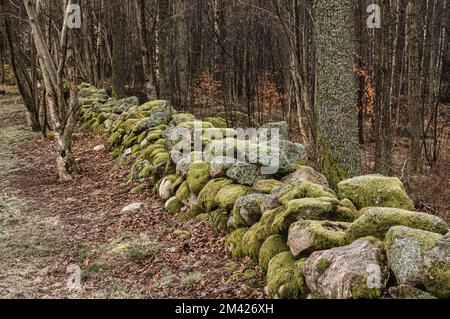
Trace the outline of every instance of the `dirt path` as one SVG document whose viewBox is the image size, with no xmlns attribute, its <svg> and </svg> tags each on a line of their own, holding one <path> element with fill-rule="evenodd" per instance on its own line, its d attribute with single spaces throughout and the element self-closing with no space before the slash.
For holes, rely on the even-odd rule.
<svg viewBox="0 0 450 319">
<path fill-rule="evenodd" d="M 247 261 L 233 262 L 227 259 L 223 251 L 223 236 L 212 233 L 206 223 L 182 222 L 164 213 L 161 203 L 151 190 L 138 194 L 130 194 L 133 185 L 122 185 L 127 169 L 115 167 L 115 162 L 107 150 L 93 151 L 94 147 L 103 143 L 102 139 L 85 132 L 79 132 L 74 148 L 79 171 L 72 182 L 61 184 L 56 181 L 51 139 L 43 139 L 25 126 L 23 108 L 16 94 L 0 97 L 0 298 L 262 298 L 262 276 Z M 76 279 L 80 268 L 80 289 L 72 289 L 67 286 L 68 278 Z M 133 203 L 142 203 L 142 208 L 129 212 L 122 212 L 123 207 Z"/>
</svg>

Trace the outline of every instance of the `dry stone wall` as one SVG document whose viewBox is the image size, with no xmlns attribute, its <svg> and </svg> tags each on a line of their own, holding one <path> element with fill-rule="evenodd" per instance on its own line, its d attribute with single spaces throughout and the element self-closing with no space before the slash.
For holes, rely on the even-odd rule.
<svg viewBox="0 0 450 319">
<path fill-rule="evenodd" d="M 137 182 L 138 186 L 133 191 L 138 192 L 153 187 L 163 202 L 167 212 L 180 218 L 208 221 L 214 231 L 228 234 L 224 250 L 230 258 L 249 257 L 259 264 L 267 278 L 267 293 L 274 298 L 450 298 L 450 250 L 448 224 L 438 217 L 414 211 L 414 205 L 399 179 L 377 175 L 361 176 L 341 182 L 336 191 L 330 188 L 325 177 L 307 165 L 307 155 L 304 146 L 287 141 L 287 124 L 282 122 L 263 125 L 265 129 L 276 128 L 282 133 L 262 143 L 255 144 L 248 140 L 238 140 L 236 130 L 228 127 L 225 115 L 199 120 L 195 116 L 176 112 L 168 101 L 153 101 L 140 105 L 136 97 L 119 100 L 111 99 L 104 91 L 85 83 L 80 86 L 81 122 L 97 134 L 105 134 L 108 140 L 107 146 L 120 163 L 131 167 L 127 182 Z M 271 175 L 260 174 L 267 161 L 258 159 L 253 162 L 246 161 L 254 150 L 272 151 L 276 148 L 279 159 L 279 170 Z M 180 128 L 186 129 L 187 134 L 199 138 L 204 151 L 181 152 L 191 147 L 190 142 L 182 141 L 176 132 Z"/>
</svg>

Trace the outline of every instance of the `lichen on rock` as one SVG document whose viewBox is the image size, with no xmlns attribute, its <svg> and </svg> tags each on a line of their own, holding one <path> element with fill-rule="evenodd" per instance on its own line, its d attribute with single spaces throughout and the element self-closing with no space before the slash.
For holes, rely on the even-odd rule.
<svg viewBox="0 0 450 319">
<path fill-rule="evenodd" d="M 412 286 L 417 286 L 423 284 L 424 280 L 424 258 L 435 245 L 442 235 L 421 230 L 400 226 L 393 226 L 387 233 L 385 239 L 385 247 L 388 265 L 395 276 L 397 283 Z"/>
<path fill-rule="evenodd" d="M 428 292 L 437 297 L 446 299 L 450 299 L 450 233 L 448 233 L 443 237 L 442 237 L 425 257 L 424 259 L 425 275 L 424 283 Z"/>
</svg>

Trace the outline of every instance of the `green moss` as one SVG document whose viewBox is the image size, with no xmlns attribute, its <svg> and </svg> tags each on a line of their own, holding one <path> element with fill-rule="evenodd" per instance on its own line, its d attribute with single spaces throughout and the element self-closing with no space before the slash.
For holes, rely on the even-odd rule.
<svg viewBox="0 0 450 319">
<path fill-rule="evenodd" d="M 245 234 L 249 229 L 247 228 L 241 228 L 234 231 L 229 235 L 227 237 L 225 243 L 225 250 L 228 257 L 235 259 L 241 258 L 245 256 L 243 249 L 243 237 Z"/>
<path fill-rule="evenodd" d="M 191 122 L 195 120 L 195 116 L 191 114 L 181 113 L 177 113 L 172 116 L 172 122 L 174 125 L 178 125 L 182 123 L 189 122 Z"/>
<path fill-rule="evenodd" d="M 185 203 L 187 202 L 191 193 L 188 183 L 186 181 L 182 183 L 176 192 L 176 198 Z"/>
<path fill-rule="evenodd" d="M 171 197 L 165 204 L 165 208 L 166 212 L 172 215 L 174 215 L 179 214 L 184 206 L 184 204 L 176 197 Z"/>
<path fill-rule="evenodd" d="M 376 288 L 370 288 L 367 284 L 367 280 L 368 279 L 363 276 L 359 275 L 353 279 L 351 289 L 352 298 L 355 299 L 379 299 L 381 296 L 381 290 Z"/>
<path fill-rule="evenodd" d="M 298 180 L 292 187 L 285 192 L 282 192 L 279 198 L 280 203 L 285 207 L 289 201 L 296 199 L 307 198 L 318 198 L 325 197 L 336 198 L 334 194 L 331 190 L 327 189 L 323 185 L 316 184 L 306 180 Z"/>
<path fill-rule="evenodd" d="M 163 152 L 156 154 L 153 159 L 153 166 L 157 166 L 161 164 L 165 163 L 170 160 L 170 154 L 166 152 Z"/>
<path fill-rule="evenodd" d="M 232 210 L 237 199 L 248 194 L 249 188 L 243 185 L 231 184 L 232 185 L 227 185 L 220 190 L 216 195 L 215 200 L 219 207 L 226 211 L 230 211 Z"/>
<path fill-rule="evenodd" d="M 276 187 L 280 187 L 283 183 L 277 180 L 273 179 L 266 179 L 264 180 L 260 180 L 256 182 L 253 186 L 252 190 L 258 193 L 266 194 L 270 194 Z"/>
<path fill-rule="evenodd" d="M 227 223 L 229 218 L 229 214 L 228 213 L 220 209 L 210 213 L 209 224 L 212 230 L 217 233 L 223 233 L 227 232 Z"/>
<path fill-rule="evenodd" d="M 403 183 L 397 178 L 386 177 L 379 175 L 367 175 L 346 180 L 338 184 L 338 194 L 341 199 L 346 198 L 350 199 L 355 205 L 359 209 L 367 207 L 386 207 L 399 208 L 407 210 L 414 210 L 414 203 L 406 193 Z"/>
<path fill-rule="evenodd" d="M 264 231 L 259 222 L 250 227 L 249 229 L 245 234 L 243 238 L 243 250 L 245 255 L 252 258 L 253 261 L 258 262 L 260 250 L 262 245 L 266 239 L 267 235 Z"/>
<path fill-rule="evenodd" d="M 139 176 L 138 174 L 139 179 L 146 178 L 148 178 L 151 174 L 153 167 L 151 164 L 146 161 L 142 163 L 144 164 L 139 172 Z M 133 179 L 138 179 L 136 178 L 135 178 Z"/>
<path fill-rule="evenodd" d="M 347 242 L 350 243 L 356 240 L 356 239 L 368 236 L 373 236 L 382 240 L 392 226 L 404 226 L 428 231 L 444 235 L 448 232 L 448 225 L 439 217 L 427 214 L 392 208 L 387 208 L 375 207 L 375 208 L 362 209 L 362 216 L 355 221 L 350 227 L 346 235 Z"/>
<path fill-rule="evenodd" d="M 326 259 L 321 259 L 317 264 L 316 268 L 318 273 L 321 275 L 323 275 L 330 266 L 331 264 L 331 262 Z"/>
<path fill-rule="evenodd" d="M 187 180 L 189 187 L 194 194 L 199 194 L 208 182 L 210 178 L 209 171 L 209 165 L 205 162 L 194 162 L 189 165 L 187 173 Z"/>
<path fill-rule="evenodd" d="M 265 272 L 267 272 L 268 266 L 271 259 L 277 255 L 282 252 L 290 250 L 286 243 L 286 238 L 280 235 L 273 235 L 268 237 L 265 241 L 261 247 L 259 255 L 259 265 L 261 269 Z"/>
<path fill-rule="evenodd" d="M 302 275 L 302 267 L 304 263 L 304 260 L 296 261 L 290 252 L 282 252 L 271 259 L 268 266 L 267 277 L 268 290 L 269 296 L 273 298 L 278 297 L 282 299 L 295 299 L 305 297 L 307 293 L 307 288 Z"/>
<path fill-rule="evenodd" d="M 214 128 L 214 127 L 211 123 L 202 121 L 191 121 L 187 122 L 184 122 L 179 124 L 178 127 L 181 127 L 193 129 L 195 128 L 202 129 Z"/>
<path fill-rule="evenodd" d="M 288 230 L 291 224 L 301 219 L 308 220 L 337 220 L 339 216 L 334 215 L 335 211 L 333 203 L 324 198 L 304 198 L 290 201 L 286 206 L 286 209 L 280 214 L 276 216 L 271 227 L 271 233 L 287 233 Z"/>
<path fill-rule="evenodd" d="M 228 128 L 226 120 L 223 119 L 219 117 L 207 117 L 209 118 L 204 118 L 203 120 L 210 123 L 216 128 Z"/>
<path fill-rule="evenodd" d="M 187 211 L 179 215 L 179 219 L 182 221 L 187 221 L 195 219 L 199 216 L 205 213 L 200 206 L 196 205 L 193 206 L 187 209 Z"/>
<path fill-rule="evenodd" d="M 323 173 L 327 178 L 330 186 L 334 189 L 336 189 L 338 184 L 342 181 L 351 177 L 352 175 L 347 168 L 342 165 L 341 161 L 332 154 L 330 144 L 322 140 L 324 139 L 319 139 L 320 143 L 323 147 L 322 152 L 322 161 Z"/>
<path fill-rule="evenodd" d="M 131 190 L 131 193 L 138 193 L 142 192 L 147 189 L 148 189 L 149 186 L 148 183 L 144 183 L 140 184 Z"/>
<path fill-rule="evenodd" d="M 153 130 L 155 131 L 150 131 L 146 137 L 147 139 L 148 140 L 152 142 L 152 141 L 156 141 L 160 139 L 162 135 L 162 131 L 160 130 Z"/>
<path fill-rule="evenodd" d="M 173 176 L 177 176 L 177 178 L 173 183 L 171 187 L 171 189 L 172 193 L 176 193 L 179 188 L 185 180 L 183 177 L 176 175 Z"/>
<path fill-rule="evenodd" d="M 207 213 L 218 207 L 217 203 L 215 202 L 215 198 L 218 192 L 223 188 L 228 185 L 234 184 L 231 180 L 224 178 L 220 178 L 218 179 L 214 179 L 209 181 L 202 190 L 199 194 L 198 199 L 198 203 Z"/>
</svg>

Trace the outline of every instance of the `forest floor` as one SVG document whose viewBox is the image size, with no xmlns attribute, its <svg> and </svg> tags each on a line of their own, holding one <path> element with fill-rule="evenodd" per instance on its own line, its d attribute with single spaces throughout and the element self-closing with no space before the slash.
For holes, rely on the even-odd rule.
<svg viewBox="0 0 450 319">
<path fill-rule="evenodd" d="M 24 109 L 18 94 L 8 88 L 7 94 L 0 97 L 0 298 L 264 298 L 262 275 L 246 260 L 239 262 L 229 261 L 224 254 L 224 237 L 211 232 L 207 223 L 191 222 L 182 222 L 164 213 L 163 205 L 151 190 L 138 194 L 130 194 L 133 185 L 122 185 L 128 169 L 117 167 L 113 158 L 106 150 L 94 151 L 94 147 L 103 143 L 101 138 L 84 131 L 79 131 L 74 147 L 78 171 L 73 181 L 61 184 L 57 181 L 54 168 L 55 161 L 52 141 L 30 131 L 26 124 Z M 67 283 L 79 266 L 81 270 L 81 289 L 69 289 Z M 130 212 L 122 212 L 123 207 L 133 203 L 143 203 L 141 209 Z"/>
</svg>

